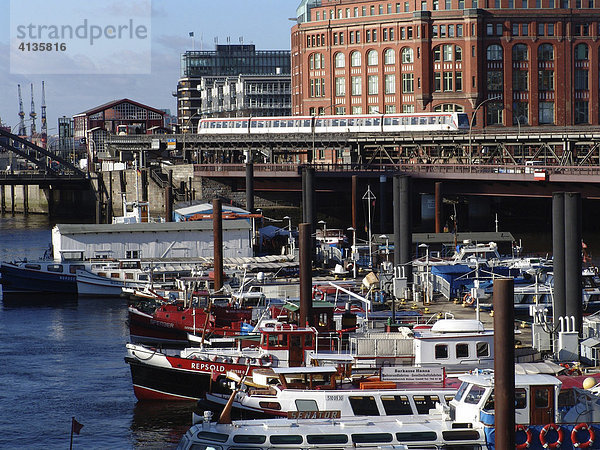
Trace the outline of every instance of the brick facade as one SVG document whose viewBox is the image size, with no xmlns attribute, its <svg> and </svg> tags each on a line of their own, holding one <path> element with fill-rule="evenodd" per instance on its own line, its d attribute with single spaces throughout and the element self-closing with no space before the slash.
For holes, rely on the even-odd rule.
<svg viewBox="0 0 600 450">
<path fill-rule="evenodd" d="M 401 1 L 305 0 L 309 10 L 292 29 L 292 111 L 294 115 L 411 112 L 430 112 L 441 110 L 477 111 L 476 124 L 516 126 L 599 124 L 599 43 L 600 13 L 600 0 L 419 0 Z"/>
</svg>

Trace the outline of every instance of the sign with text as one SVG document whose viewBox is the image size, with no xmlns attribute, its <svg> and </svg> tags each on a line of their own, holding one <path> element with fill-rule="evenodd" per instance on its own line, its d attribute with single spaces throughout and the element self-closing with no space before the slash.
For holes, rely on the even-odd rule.
<svg viewBox="0 0 600 450">
<path fill-rule="evenodd" d="M 382 367 L 381 372 L 381 381 L 389 381 L 401 383 L 420 383 L 424 382 L 431 383 L 442 383 L 444 379 L 444 368 L 431 368 L 401 367 L 395 366 L 397 367 Z"/>
<path fill-rule="evenodd" d="M 337 419 L 341 417 L 341 411 L 337 410 L 333 410 L 329 411 L 325 410 L 326 411 L 287 411 L 287 419 Z"/>
</svg>

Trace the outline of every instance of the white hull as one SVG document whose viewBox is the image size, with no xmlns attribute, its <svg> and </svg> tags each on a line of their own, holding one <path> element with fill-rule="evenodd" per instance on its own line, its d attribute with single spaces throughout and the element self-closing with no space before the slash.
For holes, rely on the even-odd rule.
<svg viewBox="0 0 600 450">
<path fill-rule="evenodd" d="M 121 281 L 108 279 L 110 278 L 97 275 L 90 272 L 78 270 L 76 274 L 77 280 L 77 291 L 79 296 L 92 296 L 96 297 L 101 296 L 120 296 L 122 292 L 123 284 Z"/>
</svg>

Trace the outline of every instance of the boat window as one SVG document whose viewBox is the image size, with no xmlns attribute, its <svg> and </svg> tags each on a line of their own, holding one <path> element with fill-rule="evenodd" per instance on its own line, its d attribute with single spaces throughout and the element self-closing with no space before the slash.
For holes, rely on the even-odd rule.
<svg viewBox="0 0 600 450">
<path fill-rule="evenodd" d="M 413 432 L 396 432 L 396 439 L 401 442 L 410 442 L 429 441 L 433 441 L 437 440 L 437 436 L 436 432 L 432 431 L 428 431 L 420 432 L 417 431 Z"/>
<path fill-rule="evenodd" d="M 149 276 L 146 274 L 139 274 L 138 276 L 138 280 L 141 281 L 149 281 Z"/>
<path fill-rule="evenodd" d="M 489 352 L 489 346 L 487 342 L 478 342 L 477 345 L 477 357 L 487 357 L 490 355 Z"/>
<path fill-rule="evenodd" d="M 492 390 L 490 394 L 483 407 L 484 412 L 485 411 L 494 411 L 495 407 L 495 399 L 494 390 Z"/>
<path fill-rule="evenodd" d="M 376 404 L 374 396 L 350 396 L 349 399 L 353 412 L 355 416 L 380 416 L 379 411 Z"/>
<path fill-rule="evenodd" d="M 460 401 L 462 398 L 465 392 L 469 386 L 469 383 L 465 382 L 462 382 L 454 398 L 458 401 Z"/>
<path fill-rule="evenodd" d="M 204 439 L 219 442 L 225 442 L 229 439 L 229 435 L 225 434 L 207 431 L 201 431 L 197 433 L 197 437 L 200 439 Z"/>
<path fill-rule="evenodd" d="M 348 437 L 344 434 L 324 434 L 320 435 L 307 435 L 307 442 L 310 444 L 320 445 L 325 444 L 344 444 L 348 442 Z"/>
<path fill-rule="evenodd" d="M 287 335 L 285 334 L 270 334 L 269 337 L 269 347 L 287 347 Z"/>
<path fill-rule="evenodd" d="M 445 344 L 437 344 L 435 347 L 435 359 L 447 359 L 448 357 L 448 346 Z"/>
<path fill-rule="evenodd" d="M 435 409 L 435 404 L 440 402 L 438 395 L 423 395 L 425 396 L 418 395 L 414 395 L 413 398 L 418 414 L 429 414 L 429 410 Z"/>
<path fill-rule="evenodd" d="M 307 347 L 312 347 L 313 345 L 313 335 L 311 334 L 305 334 L 304 337 L 305 343 L 304 341 L 304 346 Z"/>
<path fill-rule="evenodd" d="M 81 264 L 74 264 L 69 267 L 69 272 L 73 274 L 75 274 L 77 270 L 85 270 L 85 266 Z"/>
<path fill-rule="evenodd" d="M 134 278 L 133 273 L 129 273 L 127 272 L 123 275 L 125 275 L 125 279 L 133 280 Z"/>
<path fill-rule="evenodd" d="M 386 415 L 412 415 L 413 413 L 410 403 L 407 396 L 402 395 L 388 396 L 382 395 L 381 399 Z"/>
<path fill-rule="evenodd" d="M 469 356 L 469 351 L 468 344 L 464 343 L 458 343 L 460 344 L 456 344 L 456 357 L 459 358 L 468 358 Z"/>
<path fill-rule="evenodd" d="M 47 266 L 47 271 L 50 272 L 58 272 L 62 273 L 63 271 L 63 266 L 60 264 L 52 264 Z"/>
<path fill-rule="evenodd" d="M 302 444 L 303 440 L 303 439 L 301 435 L 274 435 L 270 436 L 270 443 L 273 444 Z"/>
<path fill-rule="evenodd" d="M 352 439 L 353 443 L 385 443 L 392 442 L 393 438 L 392 433 L 363 433 L 359 434 L 352 434 Z"/>
<path fill-rule="evenodd" d="M 120 278 L 120 273 L 118 272 L 114 272 L 113 274 L 112 272 L 110 277 L 113 278 L 118 278 L 116 279 Z"/>
<path fill-rule="evenodd" d="M 474 430 L 454 430 L 450 431 L 442 431 L 442 435 L 444 439 L 448 441 L 467 440 L 478 440 L 480 437 L 478 431 Z"/>
<path fill-rule="evenodd" d="M 539 389 L 535 391 L 535 393 L 534 400 L 536 409 L 537 408 L 547 408 L 549 405 L 549 391 L 544 389 Z"/>
<path fill-rule="evenodd" d="M 319 411 L 316 401 L 311 399 L 296 399 L 295 402 L 297 410 L 298 411 Z"/>
<path fill-rule="evenodd" d="M 527 393 L 525 389 L 523 388 L 517 388 L 519 389 L 515 389 L 515 408 L 518 409 L 525 409 L 527 405 Z"/>
<path fill-rule="evenodd" d="M 276 410 L 281 410 L 281 406 L 279 402 L 259 402 L 259 406 L 262 408 Z"/>
<path fill-rule="evenodd" d="M 559 391 L 558 402 L 558 408 L 565 407 L 572 407 L 576 405 L 577 401 L 576 392 L 572 389 L 567 389 Z"/>
<path fill-rule="evenodd" d="M 239 434 L 241 435 L 234 435 L 233 440 L 234 443 L 242 443 L 261 444 L 266 442 L 266 436 L 262 435 L 243 435 Z"/>
<path fill-rule="evenodd" d="M 474 404 L 478 404 L 482 396 L 485 391 L 485 388 L 481 386 L 475 385 L 473 385 L 471 389 L 465 398 L 465 403 Z"/>
<path fill-rule="evenodd" d="M 41 265 L 37 264 L 25 264 L 25 268 L 30 269 L 40 270 L 41 269 Z"/>
</svg>

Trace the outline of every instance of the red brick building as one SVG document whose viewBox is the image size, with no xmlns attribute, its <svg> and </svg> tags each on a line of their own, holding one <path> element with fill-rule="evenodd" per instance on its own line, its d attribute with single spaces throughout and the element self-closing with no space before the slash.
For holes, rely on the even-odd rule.
<svg viewBox="0 0 600 450">
<path fill-rule="evenodd" d="M 292 110 L 295 115 L 454 111 L 477 112 L 477 124 L 515 126 L 599 124 L 598 102 L 599 98 L 600 0 L 410 0 L 406 1 L 304 0 L 298 9 L 298 24 L 292 28 Z"/>
</svg>

